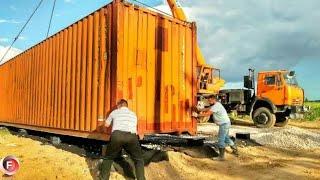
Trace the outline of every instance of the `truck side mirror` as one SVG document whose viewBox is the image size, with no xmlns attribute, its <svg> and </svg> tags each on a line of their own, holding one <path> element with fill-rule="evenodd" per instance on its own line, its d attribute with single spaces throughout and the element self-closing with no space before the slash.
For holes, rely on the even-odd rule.
<svg viewBox="0 0 320 180">
<path fill-rule="evenodd" d="M 253 82 L 250 77 L 251 76 L 244 76 L 244 87 L 249 89 L 253 89 Z"/>
<path fill-rule="evenodd" d="M 289 74 L 289 76 L 293 77 L 294 75 L 295 77 L 295 71 L 290 71 Z"/>
</svg>

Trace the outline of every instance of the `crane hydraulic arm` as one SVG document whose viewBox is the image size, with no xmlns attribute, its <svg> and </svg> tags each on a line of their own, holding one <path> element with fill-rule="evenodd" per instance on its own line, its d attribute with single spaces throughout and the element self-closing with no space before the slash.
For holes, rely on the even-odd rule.
<svg viewBox="0 0 320 180">
<path fill-rule="evenodd" d="M 205 58 L 204 57 L 198 44 L 196 44 L 196 56 L 198 65 L 200 69 L 201 74 L 198 78 L 200 82 L 199 81 L 199 86 L 198 93 L 201 94 L 216 94 L 219 92 L 220 88 L 224 86 L 225 81 L 219 77 L 221 76 L 219 75 L 218 77 L 213 75 L 214 71 L 218 71 L 219 73 L 220 74 L 220 70 L 215 68 L 213 68 L 206 64 Z M 181 6 L 176 0 L 167 0 L 167 2 L 171 10 L 173 17 L 183 21 L 187 21 L 187 19 L 186 15 Z M 208 76 L 212 77 L 208 79 Z"/>
<path fill-rule="evenodd" d="M 187 21 L 187 18 L 180 4 L 175 0 L 167 0 L 167 2 L 171 10 L 173 17 L 177 18 L 178 19 L 183 21 Z M 197 60 L 199 65 L 203 65 L 205 64 L 205 60 L 200 49 L 198 45 L 197 46 Z"/>
</svg>

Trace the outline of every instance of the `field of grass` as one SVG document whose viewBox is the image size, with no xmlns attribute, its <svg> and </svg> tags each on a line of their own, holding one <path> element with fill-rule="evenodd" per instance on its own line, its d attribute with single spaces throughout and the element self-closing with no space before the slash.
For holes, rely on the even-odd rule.
<svg viewBox="0 0 320 180">
<path fill-rule="evenodd" d="M 311 121 L 320 120 L 320 102 L 306 102 L 305 104 L 306 106 L 310 106 L 311 108 L 310 112 L 306 113 L 305 115 L 305 119 Z"/>
</svg>

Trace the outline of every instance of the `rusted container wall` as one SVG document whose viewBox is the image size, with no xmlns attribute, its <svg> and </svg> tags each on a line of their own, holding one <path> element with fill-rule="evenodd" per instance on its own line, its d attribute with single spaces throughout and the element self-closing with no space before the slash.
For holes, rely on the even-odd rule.
<svg viewBox="0 0 320 180">
<path fill-rule="evenodd" d="M 107 57 L 106 54 L 111 54 L 111 37 L 113 18 L 113 5 L 109 4 L 36 45 L 4 64 L 0 68 L 0 122 L 7 125 L 57 133 L 99 139 L 107 139 L 106 132 L 109 131 L 99 127 L 98 121 L 98 117 L 104 118 L 110 110 L 110 68 L 111 56 Z"/>
<path fill-rule="evenodd" d="M 112 67 L 117 70 L 112 74 L 117 74 L 116 79 L 116 88 L 113 93 L 118 99 L 123 98 L 128 99 L 130 108 L 137 113 L 139 121 L 139 131 L 145 133 L 155 133 L 186 132 L 195 133 L 196 125 L 195 121 L 191 118 L 191 114 L 190 110 L 196 96 L 194 89 L 196 64 L 195 59 L 193 56 L 195 32 L 193 24 L 187 23 L 164 17 L 145 9 L 131 4 L 119 3 L 117 11 L 118 20 L 117 33 L 118 38 L 117 43 L 117 62 Z"/>
<path fill-rule="evenodd" d="M 54 35 L 29 49 L 0 67 L 0 124 L 11 125 L 18 127 L 69 135 L 104 140 L 108 139 L 109 129 L 104 128 L 101 119 L 105 118 L 120 98 L 128 99 L 130 108 L 137 113 L 139 120 L 139 133 L 145 134 L 177 132 L 188 132 L 192 134 L 196 132 L 196 122 L 191 118 L 190 107 L 195 104 L 195 70 L 196 64 L 193 45 L 196 40 L 195 25 L 188 23 L 182 22 L 150 11 L 140 7 L 118 1 L 114 2 L 98 10 Z"/>
</svg>

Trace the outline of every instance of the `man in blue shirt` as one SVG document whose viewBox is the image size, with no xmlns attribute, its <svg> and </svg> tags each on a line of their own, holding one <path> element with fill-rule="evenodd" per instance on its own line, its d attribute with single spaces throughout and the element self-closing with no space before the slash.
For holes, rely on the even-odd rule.
<svg viewBox="0 0 320 180">
<path fill-rule="evenodd" d="M 206 108 L 202 110 L 201 110 L 200 114 L 194 114 L 195 117 L 205 116 L 209 116 L 213 115 L 214 119 L 214 122 L 219 126 L 218 139 L 219 155 L 218 160 L 225 160 L 225 149 L 226 145 L 228 145 L 232 148 L 233 152 L 237 157 L 238 155 L 238 151 L 236 146 L 229 136 L 229 129 L 231 125 L 230 119 L 227 113 L 227 112 L 223 106 L 217 99 L 215 95 L 208 96 L 208 100 L 211 106 L 210 108 Z"/>
</svg>

